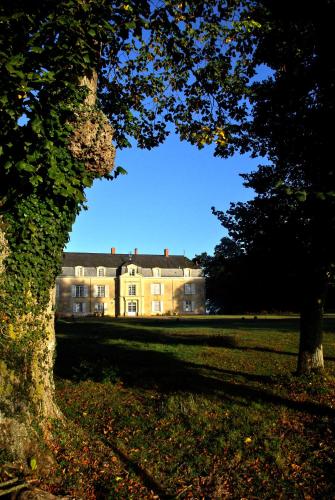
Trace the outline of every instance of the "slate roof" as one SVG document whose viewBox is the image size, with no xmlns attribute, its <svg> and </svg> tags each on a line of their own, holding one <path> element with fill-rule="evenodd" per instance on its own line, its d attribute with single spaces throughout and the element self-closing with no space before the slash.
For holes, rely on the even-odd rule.
<svg viewBox="0 0 335 500">
<path fill-rule="evenodd" d="M 97 267 L 99 266 L 113 268 L 118 268 L 123 265 L 127 265 L 131 263 L 143 268 L 152 268 L 157 267 L 163 269 L 170 269 L 187 268 L 198 269 L 199 267 L 186 257 L 179 255 L 170 255 L 166 257 L 163 255 L 133 254 L 130 259 L 129 254 L 94 253 L 64 252 L 63 257 L 63 267 L 73 267 L 77 266 L 88 267 Z"/>
</svg>

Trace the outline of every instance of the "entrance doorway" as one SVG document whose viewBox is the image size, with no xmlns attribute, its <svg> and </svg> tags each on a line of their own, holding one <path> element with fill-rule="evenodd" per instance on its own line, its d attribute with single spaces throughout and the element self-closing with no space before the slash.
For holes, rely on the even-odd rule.
<svg viewBox="0 0 335 500">
<path fill-rule="evenodd" d="M 137 302 L 135 301 L 128 301 L 127 308 L 127 315 L 130 316 L 136 316 L 137 314 Z"/>
</svg>

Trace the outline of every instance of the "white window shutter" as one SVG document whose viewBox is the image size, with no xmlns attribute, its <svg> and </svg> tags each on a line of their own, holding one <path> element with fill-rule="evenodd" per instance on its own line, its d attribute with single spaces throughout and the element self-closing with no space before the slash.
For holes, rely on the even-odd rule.
<svg viewBox="0 0 335 500">
<path fill-rule="evenodd" d="M 160 311 L 162 314 L 163 310 L 163 301 L 160 301 Z"/>
<path fill-rule="evenodd" d="M 160 285 L 161 289 L 161 295 L 165 294 L 164 293 L 164 284 L 162 284 Z"/>
<path fill-rule="evenodd" d="M 191 307 L 192 312 L 196 311 L 195 310 L 195 302 L 193 301 L 192 300 Z"/>
<path fill-rule="evenodd" d="M 186 311 L 186 301 L 183 301 L 183 311 Z"/>
<path fill-rule="evenodd" d="M 109 296 L 109 285 L 105 285 L 105 297 L 108 298 Z"/>
<path fill-rule="evenodd" d="M 75 313 L 76 311 L 76 306 L 75 302 L 72 306 L 72 312 Z"/>
<path fill-rule="evenodd" d="M 195 289 L 196 291 L 195 287 L 195 283 L 193 283 L 192 282 L 191 287 L 192 294 L 195 294 Z"/>
<path fill-rule="evenodd" d="M 88 297 L 88 291 L 89 293 L 88 287 L 89 286 L 84 285 L 84 297 Z"/>
<path fill-rule="evenodd" d="M 98 286 L 96 285 L 94 285 L 93 292 L 93 296 L 95 299 L 98 295 Z"/>
<path fill-rule="evenodd" d="M 86 303 L 82 303 L 82 312 L 85 313 L 86 313 Z"/>
<path fill-rule="evenodd" d="M 75 297 L 76 295 L 76 286 L 74 285 L 72 285 L 72 297 Z"/>
<path fill-rule="evenodd" d="M 108 303 L 104 303 L 103 305 L 104 307 L 104 311 L 105 313 L 108 309 Z"/>
</svg>

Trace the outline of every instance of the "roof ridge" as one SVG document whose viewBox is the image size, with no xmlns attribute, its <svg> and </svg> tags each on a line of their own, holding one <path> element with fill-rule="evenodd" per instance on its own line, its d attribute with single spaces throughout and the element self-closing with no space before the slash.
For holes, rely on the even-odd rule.
<svg viewBox="0 0 335 500">
<path fill-rule="evenodd" d="M 179 255 L 173 255 L 165 256 L 161 254 L 131 254 L 133 255 L 125 254 L 102 253 L 92 252 L 63 252 L 63 266 L 68 266 L 73 267 L 77 266 L 94 267 L 100 266 L 118 268 L 121 266 L 126 266 L 132 263 L 137 266 L 143 268 L 154 268 L 156 267 L 164 269 L 191 268 L 200 268 L 193 261 L 185 256 Z"/>
<path fill-rule="evenodd" d="M 140 253 L 136 254 L 132 253 L 116 253 L 114 254 L 106 252 L 75 252 L 63 251 L 64 254 L 70 254 L 91 255 L 102 255 L 125 256 L 129 257 L 130 254 L 132 258 L 133 257 L 139 257 L 143 256 L 152 257 L 164 257 L 168 259 L 171 257 L 181 257 L 186 259 L 191 260 L 190 258 L 184 255 L 178 254 L 169 254 L 169 256 L 165 256 L 164 254 L 152 254 Z"/>
</svg>

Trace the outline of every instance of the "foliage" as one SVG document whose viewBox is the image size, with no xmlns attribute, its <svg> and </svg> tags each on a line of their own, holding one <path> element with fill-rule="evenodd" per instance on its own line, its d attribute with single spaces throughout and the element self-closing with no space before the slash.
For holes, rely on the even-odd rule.
<svg viewBox="0 0 335 500">
<path fill-rule="evenodd" d="M 258 311 L 254 301 L 251 300 L 255 298 L 255 283 L 251 275 L 253 270 L 242 247 L 237 244 L 234 240 L 224 236 L 214 250 L 214 255 L 211 256 L 206 253 L 195 256 L 194 261 L 198 263 L 202 268 L 206 279 L 206 308 L 211 314 L 253 311 Z M 253 288 L 253 293 L 250 295 L 251 288 Z"/>
<path fill-rule="evenodd" d="M 311 498 L 331 497 L 334 487 L 333 469 L 334 361 L 330 359 L 328 375 L 297 378 L 288 373 L 294 369 L 294 357 L 298 348 L 298 317 L 227 318 L 211 316 L 202 318 L 161 319 L 62 321 L 58 324 L 57 390 L 59 401 L 70 425 L 69 432 L 61 434 L 54 444 L 60 464 L 58 481 L 48 487 L 53 491 L 88 498 L 96 496 L 131 498 L 149 498 L 180 495 L 180 498 L 268 498 L 272 497 Z M 326 325 L 327 352 L 334 359 L 334 319 L 328 319 Z M 233 332 L 240 340 L 237 346 L 212 345 L 211 338 L 229 336 Z M 118 374 L 118 379 L 111 382 L 102 378 L 104 370 L 112 367 Z M 89 377 L 86 372 L 78 379 L 79 363 L 91 366 Z"/>
<path fill-rule="evenodd" d="M 232 204 L 227 211 L 223 212 L 213 209 L 213 212 L 228 231 L 232 238 L 231 242 L 241 250 L 238 255 L 230 256 L 225 247 L 217 246 L 214 254 L 205 264 L 205 270 L 207 277 L 208 298 L 214 303 L 222 307 L 225 312 L 296 311 L 300 311 L 305 275 L 305 251 L 306 239 L 303 232 L 304 220 L 302 215 L 299 219 L 293 206 L 286 202 L 285 197 L 278 197 L 262 198 L 258 196 L 249 202 Z"/>
</svg>

